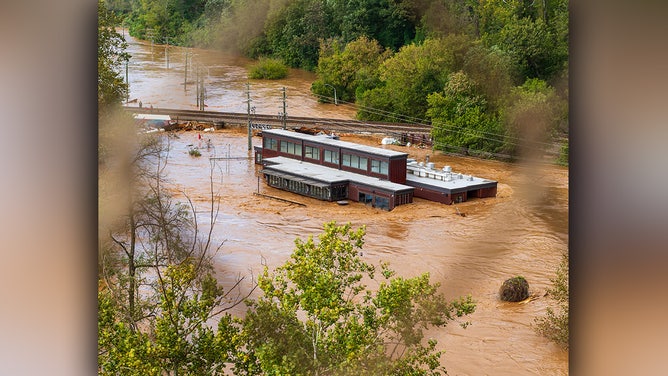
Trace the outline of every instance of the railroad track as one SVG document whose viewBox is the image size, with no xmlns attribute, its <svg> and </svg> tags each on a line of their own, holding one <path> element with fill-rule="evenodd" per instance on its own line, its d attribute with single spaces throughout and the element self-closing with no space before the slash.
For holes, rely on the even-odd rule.
<svg viewBox="0 0 668 376">
<path fill-rule="evenodd" d="M 413 134 L 420 137 L 424 136 L 428 138 L 431 132 L 431 126 L 422 124 L 392 123 L 325 118 L 297 117 L 289 116 L 286 119 L 286 128 L 314 127 L 330 131 L 350 133 L 380 133 L 391 135 Z M 168 115 L 179 122 L 194 121 L 212 123 L 219 123 L 244 125 L 248 124 L 248 115 L 244 113 L 234 113 L 177 109 L 124 107 L 128 111 L 134 113 L 148 113 Z M 282 127 L 282 119 L 277 116 L 254 114 L 251 118 L 251 123 L 261 128 L 264 126 L 273 128 Z"/>
</svg>

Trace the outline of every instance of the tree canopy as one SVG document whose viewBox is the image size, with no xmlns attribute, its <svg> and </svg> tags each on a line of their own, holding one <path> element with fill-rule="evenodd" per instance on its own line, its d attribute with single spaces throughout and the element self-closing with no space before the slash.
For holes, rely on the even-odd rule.
<svg viewBox="0 0 668 376">
<path fill-rule="evenodd" d="M 115 11 L 125 15 L 132 35 L 162 42 L 168 37 L 171 43 L 232 50 L 254 58 L 274 58 L 292 67 L 316 71 L 317 77 L 310 90 L 323 101 L 330 101 L 334 93 L 344 102 L 353 102 L 358 106 L 357 117 L 361 120 L 377 120 L 413 123 L 439 122 L 433 134 L 438 149 L 452 145 L 462 150 L 528 157 L 529 148 L 518 147 L 526 137 L 536 150 L 535 129 L 517 127 L 517 108 L 526 107 L 525 98 L 515 93 L 526 81 L 538 79 L 555 88 L 566 85 L 568 74 L 568 50 L 569 20 L 567 0 L 526 1 L 522 0 L 495 1 L 427 0 L 207 0 L 186 1 L 168 0 L 116 0 L 112 2 Z M 443 93 L 450 74 L 462 71 L 476 88 L 476 94 L 485 104 L 461 113 L 466 119 L 440 116 L 446 111 L 435 107 L 443 105 L 436 94 Z M 540 113 L 541 124 L 533 128 L 541 130 L 542 150 L 554 149 L 552 143 L 567 140 L 567 116 Z M 557 90 L 544 111 L 567 107 L 568 90 Z M 463 129 L 457 136 L 441 132 L 444 127 Z M 490 135 L 495 141 L 483 141 L 482 134 Z M 475 141 L 463 134 L 479 134 Z M 441 114 L 435 119 L 428 114 Z M 531 134 L 522 134 L 529 129 Z"/>
<path fill-rule="evenodd" d="M 98 91 L 98 107 L 102 113 L 110 106 L 121 103 L 125 98 L 127 93 L 128 87 L 120 73 L 120 69 L 130 56 L 125 52 L 127 46 L 123 38 L 115 29 L 120 20 L 115 14 L 107 9 L 104 0 L 98 0 L 98 33 L 97 37 Z"/>
<path fill-rule="evenodd" d="M 439 285 L 430 283 L 428 273 L 412 278 L 397 277 L 388 265 L 383 264 L 378 268 L 363 261 L 359 255 L 364 243 L 364 228 L 353 230 L 350 224 L 341 225 L 331 222 L 326 224 L 317 242 L 312 238 L 295 240 L 295 249 L 287 262 L 272 272 L 267 268 L 258 280 L 264 295 L 252 304 L 244 322 L 243 328 L 255 366 L 263 374 L 315 375 L 321 374 L 346 375 L 390 374 L 395 375 L 439 375 L 444 370 L 439 359 L 442 352 L 436 350 L 436 341 L 424 337 L 424 329 L 443 326 L 456 318 L 474 312 L 475 306 L 470 296 L 448 302 L 438 290 Z M 367 288 L 368 283 L 378 284 L 376 289 Z"/>
</svg>

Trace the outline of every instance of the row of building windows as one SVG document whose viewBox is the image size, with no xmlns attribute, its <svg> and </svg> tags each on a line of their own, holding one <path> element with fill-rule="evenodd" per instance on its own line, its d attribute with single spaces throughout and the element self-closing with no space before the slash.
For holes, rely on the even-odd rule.
<svg viewBox="0 0 668 376">
<path fill-rule="evenodd" d="M 293 143 L 291 142 L 281 141 L 280 145 L 281 151 L 281 152 L 298 156 L 302 157 L 302 149 L 301 144 Z"/>
<path fill-rule="evenodd" d="M 365 171 L 367 170 L 368 158 L 350 154 L 342 153 L 342 165 Z M 280 152 L 302 157 L 302 149 L 301 144 L 285 141 L 280 141 Z M 371 172 L 384 175 L 388 175 L 389 165 L 387 161 L 382 161 L 371 159 Z M 339 165 L 339 152 L 335 151 L 324 149 L 323 158 L 324 162 Z M 320 160 L 320 148 L 306 145 L 304 148 L 304 157 L 309 159 Z M 266 137 L 263 140 L 263 147 L 270 150 L 277 151 L 279 143 L 277 139 Z"/>
<path fill-rule="evenodd" d="M 267 183 L 271 186 L 289 191 L 323 200 L 329 200 L 331 197 L 331 192 L 329 187 L 323 187 L 315 186 L 302 182 L 271 175 L 267 175 Z"/>
<path fill-rule="evenodd" d="M 410 193 L 406 193 L 402 194 L 398 194 L 396 197 L 395 201 L 395 205 L 397 206 L 410 203 L 411 202 L 412 202 L 411 198 L 412 194 Z"/>
<path fill-rule="evenodd" d="M 362 157 L 355 155 L 343 153 L 342 156 L 342 165 L 366 171 L 368 167 L 368 158 Z"/>
<path fill-rule="evenodd" d="M 390 210 L 390 202 L 389 198 L 381 196 L 363 192 L 359 192 L 358 197 L 358 201 L 367 205 L 378 208 L 384 210 Z"/>
</svg>

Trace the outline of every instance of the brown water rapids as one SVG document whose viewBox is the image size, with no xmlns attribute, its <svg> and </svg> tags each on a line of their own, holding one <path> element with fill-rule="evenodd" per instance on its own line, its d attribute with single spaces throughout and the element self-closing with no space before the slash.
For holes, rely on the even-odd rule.
<svg viewBox="0 0 668 376">
<path fill-rule="evenodd" d="M 532 327 L 534 318 L 544 315 L 550 300 L 543 296 L 568 245 L 568 169 L 549 165 L 532 166 L 449 156 L 416 147 L 382 146 L 409 153 L 409 157 L 423 162 L 428 154 L 438 169 L 448 164 L 455 171 L 499 181 L 497 198 L 475 199 L 452 207 L 419 199 L 388 212 L 353 202 L 346 206 L 316 200 L 269 188 L 258 176 L 259 168 L 253 163 L 244 130 L 222 130 L 202 133 L 201 142 L 196 132 L 181 132 L 172 137 L 168 171 L 176 195 L 182 190 L 195 202 L 200 225 L 207 227 L 210 171 L 214 172 L 214 193 L 219 196 L 221 205 L 214 232 L 214 241 L 225 243 L 215 258 L 217 276 L 224 286 L 229 286 L 240 275 L 249 279 L 261 271 L 263 263 L 275 268 L 288 258 L 295 238 L 319 234 L 326 221 L 351 222 L 355 227 L 365 225 L 367 229 L 363 258 L 374 265 L 386 260 L 401 276 L 414 276 L 428 271 L 433 281 L 440 282 L 442 290 L 450 299 L 470 293 L 477 302 L 476 313 L 465 319 L 472 324 L 464 330 L 454 322 L 446 328 L 429 333 L 446 352 L 442 360 L 450 375 L 568 375 L 568 353 L 535 333 Z M 130 99 L 142 100 L 144 106 L 183 108 L 196 108 L 194 85 L 183 91 L 185 49 L 169 46 L 170 69 L 166 63 L 165 47 L 129 39 L 132 58 L 129 65 Z M 278 81 L 251 81 L 251 96 L 257 113 L 271 114 L 280 111 L 280 88 L 287 87 L 288 115 L 349 118 L 355 113 L 352 107 L 318 103 L 308 92 L 314 76 L 308 72 L 292 71 L 287 79 Z M 208 110 L 245 112 L 247 60 L 212 51 L 196 50 L 195 59 L 208 68 L 206 81 Z M 526 304 L 506 303 L 498 300 L 498 289 L 504 280 L 517 275 L 523 275 L 539 298 Z M 343 140 L 378 146 L 383 135 L 356 136 L 342 135 Z M 259 186 L 259 192 L 304 203 L 305 207 L 255 196 Z M 202 157 L 190 157 L 188 145 L 201 146 Z M 213 160 L 209 157 L 247 157 L 247 159 Z M 253 145 L 260 145 L 260 139 L 253 136 Z M 206 148 L 206 139 L 211 139 L 212 148 Z M 467 216 L 457 216 L 457 209 Z"/>
</svg>

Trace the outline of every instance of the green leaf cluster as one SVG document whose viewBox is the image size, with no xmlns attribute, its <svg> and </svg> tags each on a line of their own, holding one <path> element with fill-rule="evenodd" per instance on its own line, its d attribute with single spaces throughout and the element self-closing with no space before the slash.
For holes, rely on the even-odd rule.
<svg viewBox="0 0 668 376">
<path fill-rule="evenodd" d="M 129 59 L 129 55 L 125 51 L 127 45 L 123 38 L 114 28 L 120 23 L 120 18 L 106 8 L 105 0 L 98 0 L 98 23 L 97 46 L 97 65 L 98 75 L 97 79 L 98 107 L 101 114 L 107 113 L 112 108 L 119 104 L 125 99 L 128 89 L 127 85 L 120 73 L 122 65 Z"/>
<path fill-rule="evenodd" d="M 411 278 L 397 277 L 386 263 L 376 267 L 365 262 L 359 254 L 364 244 L 365 229 L 329 222 L 319 238 L 297 239 L 290 259 L 272 272 L 266 267 L 257 281 L 263 293 L 258 299 L 247 301 L 248 310 L 243 318 L 236 318 L 225 312 L 225 293 L 210 272 L 202 272 L 202 259 L 190 258 L 155 269 L 154 301 L 145 318 L 130 324 L 121 313 L 126 302 L 112 294 L 113 284 L 101 283 L 98 295 L 98 361 L 100 374 L 157 375 L 221 375 L 230 372 L 240 375 L 440 375 L 445 373 L 436 341 L 425 337 L 425 330 L 443 325 L 475 311 L 475 304 L 469 295 L 449 302 L 439 291 L 439 285 L 430 282 L 428 273 Z"/>
<path fill-rule="evenodd" d="M 282 61 L 278 59 L 268 58 L 260 58 L 258 62 L 249 69 L 249 78 L 254 79 L 269 79 L 273 80 L 287 77 L 288 73 L 288 68 Z"/>
<path fill-rule="evenodd" d="M 438 292 L 438 284 L 430 284 L 428 273 L 412 278 L 393 277 L 395 273 L 386 265 L 381 265 L 381 279 L 377 280 L 375 267 L 363 261 L 359 255 L 363 245 L 364 228 L 353 230 L 349 224 L 338 226 L 335 222 L 326 223 L 317 243 L 311 236 L 306 241 L 298 240 L 290 260 L 273 272 L 266 269 L 258 281 L 264 295 L 253 303 L 244 321 L 243 331 L 256 368 L 263 374 L 315 375 L 320 374 L 344 375 L 391 374 L 437 375 L 444 371 L 439 361 L 441 353 L 432 339 L 425 343 L 424 330 L 434 326 L 442 326 L 454 319 L 473 312 L 476 306 L 469 296 L 450 303 Z M 367 288 L 367 283 L 375 283 L 378 287 L 374 289 Z"/>
<path fill-rule="evenodd" d="M 170 265 L 163 276 L 159 276 L 161 293 L 150 320 L 133 330 L 117 314 L 117 306 L 119 302 L 113 300 L 108 290 L 104 289 L 98 293 L 98 365 L 101 375 L 154 375 L 173 374 L 186 375 L 223 374 L 227 366 L 236 355 L 235 351 L 237 344 L 233 339 L 238 336 L 238 331 L 230 314 L 223 314 L 219 321 L 217 328 L 210 326 L 207 322 L 220 303 L 219 298 L 223 293 L 214 278 L 209 274 L 203 277 L 197 276 L 196 265 L 190 262 L 177 265 Z"/>
<path fill-rule="evenodd" d="M 564 253 L 560 264 L 556 271 L 556 276 L 552 281 L 552 285 L 548 292 L 549 296 L 556 302 L 556 307 L 548 307 L 546 310 L 546 315 L 535 319 L 534 324 L 537 332 L 565 349 L 569 348 L 569 262 L 568 253 Z"/>
</svg>

